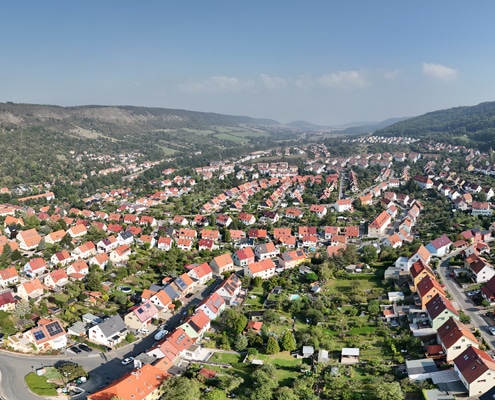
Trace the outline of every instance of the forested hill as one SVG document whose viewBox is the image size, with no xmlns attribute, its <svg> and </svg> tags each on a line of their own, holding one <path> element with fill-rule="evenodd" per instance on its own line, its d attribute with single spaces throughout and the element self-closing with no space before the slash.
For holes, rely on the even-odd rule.
<svg viewBox="0 0 495 400">
<path fill-rule="evenodd" d="M 465 106 L 436 111 L 393 124 L 383 129 L 376 131 L 374 135 L 383 136 L 418 136 L 425 137 L 440 138 L 451 141 L 462 140 L 469 140 L 474 142 L 483 147 L 492 145 L 495 140 L 495 102 L 485 102 L 474 106 Z"/>
<path fill-rule="evenodd" d="M 128 106 L 94 106 L 62 107 L 50 105 L 18 104 L 10 103 L 0 103 L 0 128 L 25 128 L 33 126 L 41 126 L 58 130 L 67 130 L 78 128 L 94 130 L 113 135 L 148 132 L 156 130 L 185 128 L 194 129 L 203 129 L 210 126 L 239 126 L 243 125 L 258 126 L 280 125 L 277 121 L 266 119 L 258 119 L 242 116 L 234 116 L 211 113 L 172 109 Z"/>
</svg>

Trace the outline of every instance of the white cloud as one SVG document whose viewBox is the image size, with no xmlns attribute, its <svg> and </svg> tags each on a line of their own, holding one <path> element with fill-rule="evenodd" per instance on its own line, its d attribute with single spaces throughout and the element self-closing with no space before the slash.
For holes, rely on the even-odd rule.
<svg viewBox="0 0 495 400">
<path fill-rule="evenodd" d="M 362 88 L 367 87 L 368 83 L 361 73 L 354 71 L 338 71 L 338 72 L 327 74 L 322 76 L 318 78 L 318 82 L 322 85 L 326 87 L 352 88 L 354 87 L 358 88 Z"/>
<path fill-rule="evenodd" d="M 399 69 L 393 69 L 395 70 L 383 71 L 383 75 L 385 79 L 390 80 L 394 80 L 398 78 L 401 72 Z"/>
<path fill-rule="evenodd" d="M 450 81 L 455 80 L 457 76 L 457 72 L 455 69 L 439 64 L 423 63 L 422 68 L 423 74 L 438 80 L 446 81 Z"/>
<path fill-rule="evenodd" d="M 236 77 L 222 76 L 211 76 L 202 81 L 192 82 L 194 81 L 183 83 L 178 85 L 180 89 L 187 92 L 202 93 L 210 93 L 233 92 L 238 92 L 251 89 L 253 86 L 253 81 L 240 79 Z"/>
<path fill-rule="evenodd" d="M 301 76 L 297 78 L 294 82 L 295 86 L 299 88 L 303 88 L 305 89 L 310 87 L 313 86 L 314 82 L 313 78 L 311 76 L 307 75 L 301 75 Z"/>
<path fill-rule="evenodd" d="M 266 74 L 260 74 L 260 77 L 263 84 L 269 89 L 276 89 L 280 88 L 285 87 L 287 86 L 287 82 L 284 78 L 276 76 L 270 76 Z"/>
</svg>

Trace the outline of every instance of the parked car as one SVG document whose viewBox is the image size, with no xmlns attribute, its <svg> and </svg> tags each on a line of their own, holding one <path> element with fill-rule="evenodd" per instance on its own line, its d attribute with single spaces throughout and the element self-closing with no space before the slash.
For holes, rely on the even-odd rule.
<svg viewBox="0 0 495 400">
<path fill-rule="evenodd" d="M 93 350 L 92 348 L 83 343 L 82 343 L 77 347 L 82 350 L 89 353 L 90 352 L 94 351 Z"/>
<path fill-rule="evenodd" d="M 169 333 L 168 330 L 163 329 L 163 330 L 158 331 L 155 335 L 154 338 L 156 341 L 160 340 L 164 337 Z"/>
<path fill-rule="evenodd" d="M 149 333 L 149 329 L 145 328 L 141 328 L 140 330 L 139 328 L 137 332 L 140 334 L 141 334 L 145 335 Z"/>
<path fill-rule="evenodd" d="M 134 361 L 134 357 L 126 357 L 128 358 L 124 358 L 121 363 L 123 364 L 121 365 L 127 365 Z"/>
<path fill-rule="evenodd" d="M 488 329 L 491 334 L 492 335 L 494 335 L 495 337 L 495 327 L 491 326 L 488 328 Z"/>
<path fill-rule="evenodd" d="M 82 352 L 81 349 L 74 345 L 74 346 L 69 347 L 68 350 L 72 351 L 74 353 L 78 354 Z"/>
</svg>

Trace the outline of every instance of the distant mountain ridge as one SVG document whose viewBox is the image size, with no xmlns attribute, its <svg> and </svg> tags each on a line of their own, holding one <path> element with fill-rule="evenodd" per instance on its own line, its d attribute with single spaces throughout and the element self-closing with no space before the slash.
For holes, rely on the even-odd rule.
<svg viewBox="0 0 495 400">
<path fill-rule="evenodd" d="M 486 139 L 492 140 L 495 133 L 495 102 L 485 102 L 474 106 L 463 106 L 430 112 L 426 114 L 395 123 L 375 132 L 375 135 L 388 136 L 429 136 L 433 135 L 450 136 L 466 136 L 471 139 L 477 141 L 486 141 Z"/>
<path fill-rule="evenodd" d="M 281 125 L 277 121 L 269 119 L 258 119 L 245 116 L 235 116 L 212 113 L 191 111 L 176 109 L 129 106 L 107 106 L 93 105 L 66 107 L 51 105 L 19 104 L 7 102 L 8 103 L 0 103 L 0 127 L 17 127 L 24 128 L 32 126 L 41 126 L 59 129 L 81 128 L 102 131 L 113 134 L 140 133 L 163 129 L 177 129 L 181 128 L 202 129 L 209 126 L 240 126 L 244 125 L 263 126 Z"/>
</svg>

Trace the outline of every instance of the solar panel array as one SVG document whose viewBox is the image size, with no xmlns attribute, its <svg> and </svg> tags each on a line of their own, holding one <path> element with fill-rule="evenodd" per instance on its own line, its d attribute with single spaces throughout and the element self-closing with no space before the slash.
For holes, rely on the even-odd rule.
<svg viewBox="0 0 495 400">
<path fill-rule="evenodd" d="M 46 327 L 45 327 L 50 336 L 55 336 L 63 332 L 63 330 L 58 321 L 57 321 L 47 324 Z"/>
<path fill-rule="evenodd" d="M 36 340 L 39 341 L 45 338 L 46 337 L 43 331 L 41 330 L 36 330 L 38 331 L 34 331 L 33 334 Z"/>
</svg>

